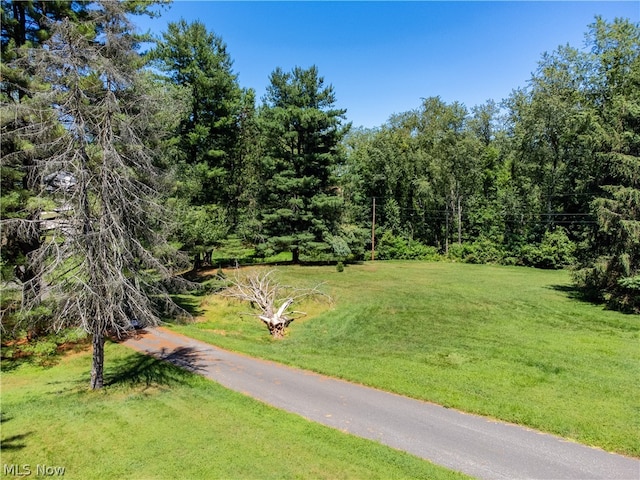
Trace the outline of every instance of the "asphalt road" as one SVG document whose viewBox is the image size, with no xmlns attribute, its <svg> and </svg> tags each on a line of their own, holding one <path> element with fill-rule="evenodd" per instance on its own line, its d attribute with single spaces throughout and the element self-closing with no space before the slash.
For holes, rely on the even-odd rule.
<svg viewBox="0 0 640 480">
<path fill-rule="evenodd" d="M 205 376 L 233 390 L 238 391 L 281 409 L 296 413 L 310 420 L 408 452 L 437 464 L 483 479 L 573 479 L 640 480 L 640 461 L 571 442 L 551 435 L 473 415 L 351 383 L 226 351 L 162 328 L 156 328 L 123 342 L 129 347 L 161 358 Z"/>
</svg>

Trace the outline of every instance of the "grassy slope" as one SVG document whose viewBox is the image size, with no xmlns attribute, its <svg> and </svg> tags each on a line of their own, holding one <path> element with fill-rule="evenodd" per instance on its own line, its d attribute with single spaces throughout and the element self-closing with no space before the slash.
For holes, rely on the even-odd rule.
<svg viewBox="0 0 640 480">
<path fill-rule="evenodd" d="M 324 280 L 336 301 L 334 308 L 324 311 L 317 305 L 303 305 L 316 315 L 291 325 L 290 334 L 283 342 L 272 341 L 259 321 L 237 315 L 245 306 L 230 305 L 211 296 L 204 301 L 200 322 L 174 328 L 186 334 L 231 349 L 276 360 L 456 408 L 519 423 L 618 452 L 640 456 L 640 332 L 639 316 L 622 315 L 572 298 L 568 272 L 535 270 L 515 267 L 481 266 L 445 263 L 379 262 L 349 267 L 342 274 L 329 267 L 281 267 L 280 274 L 287 283 L 311 284 Z"/>
<path fill-rule="evenodd" d="M 29 464 L 33 476 L 38 464 L 65 468 L 64 478 L 79 479 L 254 478 L 258 479 L 313 478 L 417 478 L 450 479 L 462 477 L 404 453 L 309 422 L 296 416 L 272 408 L 172 366 L 135 353 L 121 346 L 110 344 L 107 348 L 107 381 L 111 384 L 101 392 L 87 391 L 90 356 L 85 353 L 65 357 L 59 365 L 47 368 L 25 365 L 2 373 L 2 442 L 0 464 Z"/>
</svg>

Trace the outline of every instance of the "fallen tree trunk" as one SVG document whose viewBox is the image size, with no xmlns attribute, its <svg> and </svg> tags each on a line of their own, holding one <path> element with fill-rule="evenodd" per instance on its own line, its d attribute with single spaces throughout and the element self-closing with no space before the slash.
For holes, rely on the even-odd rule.
<svg viewBox="0 0 640 480">
<path fill-rule="evenodd" d="M 283 303 L 276 313 L 271 316 L 259 315 L 258 316 L 267 326 L 271 335 L 277 338 L 283 338 L 285 329 L 294 319 L 284 314 L 285 312 L 294 301 L 292 298 L 287 298 Z"/>
<path fill-rule="evenodd" d="M 322 296 L 330 298 L 319 290 L 319 285 L 312 288 L 301 289 L 281 284 L 274 279 L 274 270 L 267 271 L 252 271 L 241 278 L 237 275 L 229 288 L 222 293 L 223 296 L 247 301 L 260 312 L 248 314 L 258 318 L 266 325 L 271 335 L 275 338 L 283 338 L 287 327 L 293 320 L 307 314 L 303 312 L 289 310 L 291 306 L 298 298 L 313 296 Z M 276 310 L 277 303 L 281 306 Z"/>
</svg>

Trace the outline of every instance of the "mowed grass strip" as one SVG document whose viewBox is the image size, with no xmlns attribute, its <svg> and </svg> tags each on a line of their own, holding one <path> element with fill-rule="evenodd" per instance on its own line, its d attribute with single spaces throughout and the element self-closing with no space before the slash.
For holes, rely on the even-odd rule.
<svg viewBox="0 0 640 480">
<path fill-rule="evenodd" d="M 361 265 L 351 265 L 339 274 L 334 267 L 279 267 L 279 275 L 286 284 L 311 285 L 326 281 L 325 289 L 336 301 L 331 307 L 311 303 L 295 307 L 312 314 L 291 324 L 289 336 L 281 341 L 273 341 L 260 321 L 240 314 L 250 308 L 212 295 L 202 303 L 203 314 L 196 323 L 172 327 L 180 332 L 226 348 L 312 370 L 451 407 L 525 425 L 619 453 L 640 457 L 640 318 L 636 315 L 624 315 L 574 298 L 568 272 L 511 267 L 442 263 L 404 262 L 371 262 Z"/>
<path fill-rule="evenodd" d="M 456 479 L 467 478 L 402 452 L 307 421 L 295 415 L 286 413 L 224 388 L 213 382 L 163 362 L 136 353 L 120 345 L 108 344 L 106 352 L 106 380 L 109 385 L 102 391 L 92 392 L 87 389 L 91 355 L 84 353 L 65 357 L 57 366 L 47 368 L 24 365 L 2 373 L 2 421 L 1 468 L 15 468 L 24 473 L 26 464 L 34 477 L 43 465 L 51 470 L 64 468 L 64 479 L 259 479 L 316 478 L 320 479 L 351 478 L 403 478 Z M 12 475 L 3 470 L 2 476 Z"/>
</svg>

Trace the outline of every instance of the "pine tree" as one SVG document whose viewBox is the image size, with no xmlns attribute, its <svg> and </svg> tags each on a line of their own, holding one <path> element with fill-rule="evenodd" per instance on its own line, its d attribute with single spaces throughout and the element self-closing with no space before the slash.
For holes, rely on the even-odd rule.
<svg viewBox="0 0 640 480">
<path fill-rule="evenodd" d="M 191 189 L 192 202 L 199 205 L 220 204 L 231 209 L 231 217 L 235 218 L 239 193 L 237 188 L 240 184 L 241 158 L 239 147 L 244 109 L 247 94 L 239 86 L 237 76 L 232 70 L 233 62 L 221 37 L 208 31 L 203 23 L 197 21 L 190 24 L 182 20 L 170 25 L 151 54 L 156 63 L 167 75 L 171 82 L 187 90 L 189 107 L 182 118 L 175 139 L 179 146 L 180 161 L 186 179 L 191 177 L 197 186 Z"/>
<path fill-rule="evenodd" d="M 587 261 L 578 274 L 579 283 L 591 292 L 603 297 L 610 306 L 628 311 L 640 312 L 640 27 L 627 20 L 618 19 L 608 24 L 599 17 L 591 27 L 589 40 L 592 47 L 591 98 L 599 113 L 599 123 L 602 134 L 598 156 L 600 196 L 591 205 L 598 224 L 589 244 Z"/>
<path fill-rule="evenodd" d="M 58 216 L 37 222 L 23 222 L 28 227 L 34 223 L 45 226 L 46 234 L 39 248 L 29 255 L 30 264 L 37 266 L 34 281 L 42 286 L 42 296 L 52 308 L 54 321 L 52 327 L 79 326 L 92 336 L 93 352 L 91 388 L 103 387 L 104 346 L 106 335 L 124 333 L 132 329 L 134 322 L 149 325 L 157 323 L 164 308 L 174 306 L 164 287 L 171 279 L 177 258 L 168 248 L 160 229 L 164 213 L 157 200 L 159 191 L 165 188 L 154 164 L 154 157 L 143 140 L 153 134 L 149 121 L 158 105 L 140 74 L 141 58 L 136 52 L 137 40 L 123 3 L 104 1 L 93 5 L 86 20 L 76 23 L 64 18 L 53 25 L 46 49 L 36 49 L 22 59 L 42 84 L 52 87 L 29 92 L 32 100 L 15 106 L 34 121 L 29 129 L 18 132 L 19 139 L 30 142 L 32 157 L 37 164 L 35 185 L 42 186 L 37 199 L 54 205 Z M 34 309 L 34 302 L 25 301 L 24 310 Z M 42 133 L 56 131 L 53 142 Z"/>
<path fill-rule="evenodd" d="M 301 253 L 316 254 L 330 251 L 330 238 L 337 233 L 342 206 L 332 174 L 336 164 L 343 160 L 340 143 L 351 125 L 341 125 L 347 110 L 335 108 L 335 94 L 332 85 L 326 86 L 316 67 L 305 69 L 295 67 L 290 74 L 279 68 L 272 73 L 261 115 L 261 120 L 265 136 L 265 154 L 261 167 L 262 187 L 260 197 L 262 235 L 265 241 L 263 246 L 275 252 L 291 251 L 294 264 L 299 262 Z"/>
<path fill-rule="evenodd" d="M 33 197 L 36 179 L 38 178 L 37 169 L 41 161 L 35 161 L 33 154 L 33 145 L 25 132 L 34 133 L 32 128 L 33 118 L 19 105 L 31 103 L 30 92 L 47 86 L 38 85 L 30 65 L 21 65 L 17 60 L 33 49 L 39 49 L 50 38 L 52 25 L 64 17 L 76 22 L 85 17 L 90 2 L 11 1 L 2 0 L 0 10 L 1 22 L 1 57 L 0 68 L 2 80 L 0 84 L 2 142 L 0 146 L 2 162 L 0 168 L 0 218 L 2 222 L 2 248 L 0 252 L 0 279 L 5 280 L 17 279 L 23 286 L 23 298 L 31 302 L 39 302 L 41 285 L 36 279 L 39 266 L 27 261 L 28 257 L 41 246 L 41 233 L 38 222 L 43 205 Z M 40 315 L 30 315 L 27 324 L 29 335 L 37 335 L 46 329 L 46 319 Z M 39 142 L 53 142 L 58 136 L 56 129 L 39 132 Z"/>
</svg>

